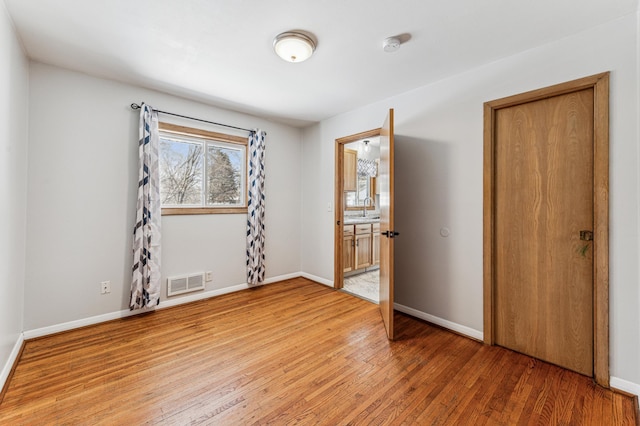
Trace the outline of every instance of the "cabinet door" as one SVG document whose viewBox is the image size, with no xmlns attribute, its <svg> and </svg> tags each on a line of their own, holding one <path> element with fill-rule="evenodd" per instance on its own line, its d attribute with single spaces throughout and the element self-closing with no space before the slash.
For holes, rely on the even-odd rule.
<svg viewBox="0 0 640 426">
<path fill-rule="evenodd" d="M 375 265 L 379 265 L 380 261 L 380 224 L 375 222 L 372 226 L 372 263 Z"/>
<path fill-rule="evenodd" d="M 357 152 L 358 151 L 344 148 L 344 191 L 357 191 Z"/>
<path fill-rule="evenodd" d="M 354 240 L 354 236 L 350 235 L 344 237 L 343 242 L 343 272 L 351 272 L 354 268 L 355 253 L 354 246 L 355 245 Z"/>
<path fill-rule="evenodd" d="M 372 249 L 372 261 L 374 265 L 379 265 L 380 261 L 380 249 L 379 251 L 380 243 L 380 233 L 378 232 L 374 232 L 373 234 Z"/>
<path fill-rule="evenodd" d="M 371 251 L 372 235 L 373 234 L 369 233 L 367 234 L 355 235 L 355 269 L 359 269 L 371 266 L 372 255 Z"/>
</svg>

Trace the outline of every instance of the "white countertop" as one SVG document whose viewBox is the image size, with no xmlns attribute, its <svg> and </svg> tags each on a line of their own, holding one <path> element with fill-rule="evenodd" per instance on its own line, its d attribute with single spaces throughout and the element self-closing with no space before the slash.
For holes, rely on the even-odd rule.
<svg viewBox="0 0 640 426">
<path fill-rule="evenodd" d="M 355 224 L 375 223 L 379 223 L 380 219 L 376 217 L 377 218 L 371 217 L 350 217 L 346 216 L 348 217 L 344 217 L 344 225 Z"/>
</svg>

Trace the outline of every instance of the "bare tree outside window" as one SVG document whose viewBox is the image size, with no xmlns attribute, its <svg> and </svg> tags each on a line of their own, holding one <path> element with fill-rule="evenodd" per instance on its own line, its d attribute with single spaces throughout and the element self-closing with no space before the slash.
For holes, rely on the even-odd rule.
<svg viewBox="0 0 640 426">
<path fill-rule="evenodd" d="M 202 203 L 202 188 L 203 148 L 202 144 L 191 143 L 160 138 L 160 187 L 161 201 L 163 205 L 198 205 Z"/>
</svg>

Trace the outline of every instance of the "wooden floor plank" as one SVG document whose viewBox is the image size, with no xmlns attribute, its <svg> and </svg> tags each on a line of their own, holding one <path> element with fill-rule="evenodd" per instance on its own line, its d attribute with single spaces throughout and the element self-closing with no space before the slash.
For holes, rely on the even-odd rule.
<svg viewBox="0 0 640 426">
<path fill-rule="evenodd" d="M 0 424 L 17 425 L 50 424 L 132 424 L 193 425 L 296 424 L 308 425 L 375 424 L 551 424 L 636 425 L 636 409 L 632 398 L 598 387 L 588 378 L 498 347 L 490 347 L 396 312 L 397 341 L 388 342 L 376 305 L 304 279 L 299 278 L 159 311 L 27 341 L 0 406 Z"/>
</svg>

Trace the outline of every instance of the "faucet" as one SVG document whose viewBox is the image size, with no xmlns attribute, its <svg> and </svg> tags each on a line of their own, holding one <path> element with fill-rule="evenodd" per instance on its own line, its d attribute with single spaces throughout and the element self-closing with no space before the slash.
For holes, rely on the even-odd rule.
<svg viewBox="0 0 640 426">
<path fill-rule="evenodd" d="M 367 196 L 363 201 L 363 217 L 365 217 L 366 219 L 367 215 L 366 212 L 367 202 L 369 202 L 372 207 L 374 203 L 373 197 Z"/>
</svg>

